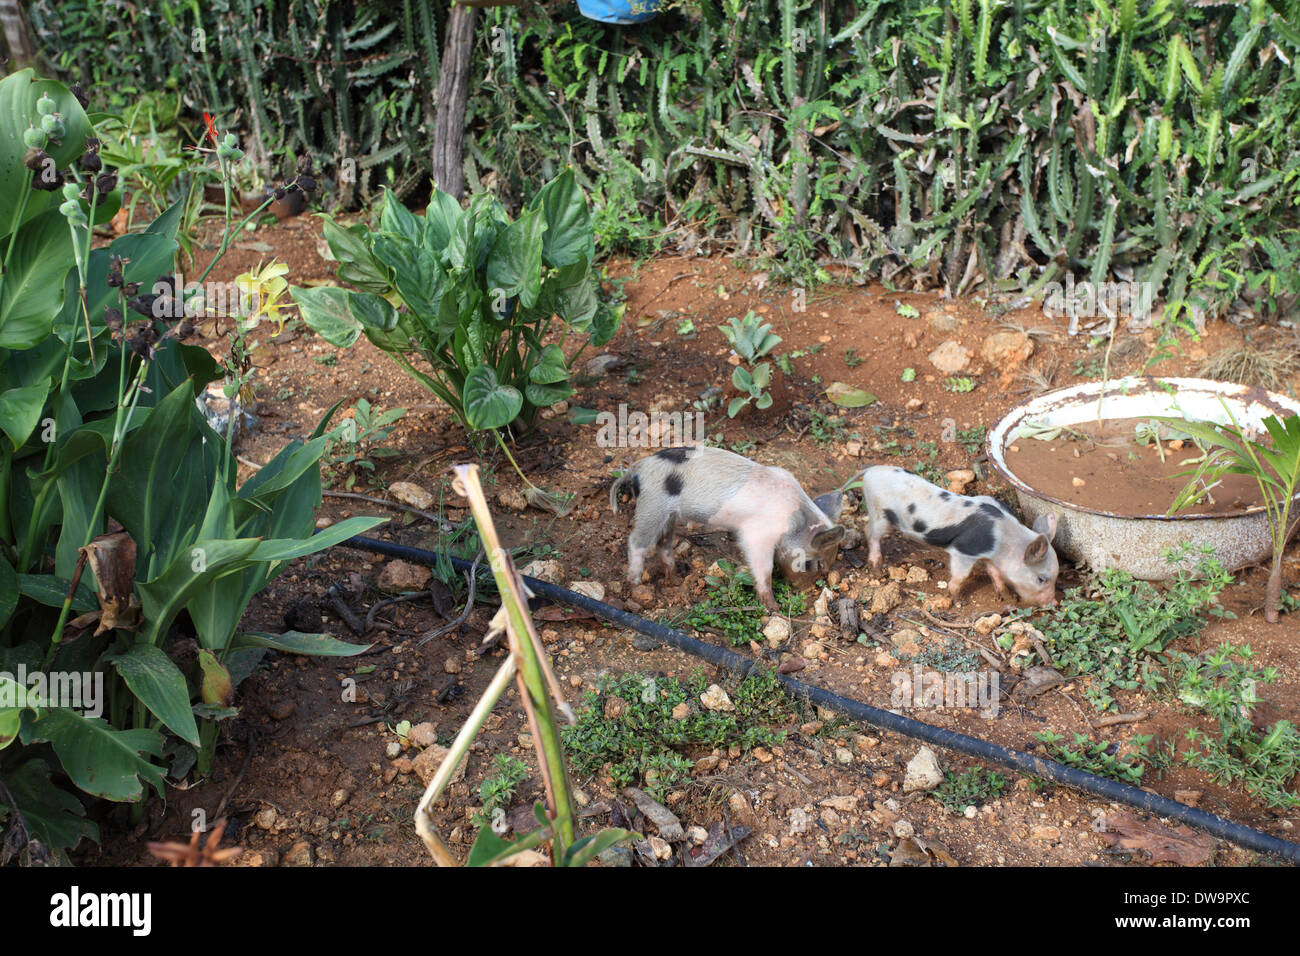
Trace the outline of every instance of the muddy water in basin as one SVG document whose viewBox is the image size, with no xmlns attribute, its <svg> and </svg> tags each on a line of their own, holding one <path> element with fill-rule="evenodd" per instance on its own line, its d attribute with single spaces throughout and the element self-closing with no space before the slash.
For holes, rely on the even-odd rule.
<svg viewBox="0 0 1300 956">
<path fill-rule="evenodd" d="M 1201 451 L 1193 442 L 1164 438 L 1159 441 L 1138 441 L 1138 426 L 1151 426 L 1150 419 L 1129 418 L 1083 423 L 1062 431 L 1051 440 L 1024 437 L 1012 439 L 1006 450 L 1006 463 L 1013 472 L 1037 491 L 1075 506 L 1122 515 L 1164 514 L 1190 478 L 1177 475 L 1195 468 Z M 1261 503 L 1258 486 L 1248 475 L 1225 475 L 1205 499 L 1179 514 L 1230 514 Z"/>
</svg>

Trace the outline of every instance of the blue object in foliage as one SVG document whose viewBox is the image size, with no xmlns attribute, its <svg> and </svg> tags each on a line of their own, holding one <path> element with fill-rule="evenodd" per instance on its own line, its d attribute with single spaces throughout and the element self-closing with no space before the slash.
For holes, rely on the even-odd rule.
<svg viewBox="0 0 1300 956">
<path fill-rule="evenodd" d="M 587 17 L 602 22 L 618 24 L 633 24 L 643 22 L 652 18 L 658 13 L 662 5 L 661 0 L 578 0 L 578 6 L 581 13 Z"/>
</svg>

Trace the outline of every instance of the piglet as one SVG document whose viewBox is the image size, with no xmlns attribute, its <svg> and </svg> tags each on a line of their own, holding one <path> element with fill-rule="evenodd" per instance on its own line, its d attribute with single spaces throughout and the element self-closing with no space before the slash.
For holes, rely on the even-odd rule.
<svg viewBox="0 0 1300 956">
<path fill-rule="evenodd" d="M 1045 606 L 1055 605 L 1055 584 L 1060 565 L 1051 543 L 1058 525 L 1055 514 L 1040 515 L 1031 530 L 1018 522 L 1004 504 L 988 496 L 967 497 L 944 490 L 899 467 L 878 466 L 866 468 L 862 474 L 863 501 L 868 514 L 869 562 L 877 573 L 882 568 L 881 540 L 892 531 L 910 539 L 946 549 L 950 559 L 950 593 L 955 600 L 974 567 L 982 562 L 1000 596 L 1009 584 L 1024 601 Z"/>
<path fill-rule="evenodd" d="M 641 583 L 647 553 L 656 547 L 668 579 L 673 576 L 673 531 L 678 524 L 694 522 L 712 531 L 732 532 L 754 576 L 756 593 L 765 608 L 777 609 L 770 582 L 775 564 L 796 587 L 806 587 L 829 570 L 847 530 L 836 524 L 844 501 L 837 491 L 812 500 L 789 471 L 759 464 L 725 450 L 704 446 L 685 446 L 664 449 L 635 463 L 613 483 L 610 492 L 611 509 L 617 514 L 619 492 L 626 487 L 636 500 L 635 522 L 628 543 L 628 581 L 634 585 Z"/>
</svg>

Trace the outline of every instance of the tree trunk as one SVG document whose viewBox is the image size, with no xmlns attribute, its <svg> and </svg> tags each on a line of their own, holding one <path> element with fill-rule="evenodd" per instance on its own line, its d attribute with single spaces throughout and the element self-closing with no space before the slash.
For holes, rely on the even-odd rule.
<svg viewBox="0 0 1300 956">
<path fill-rule="evenodd" d="M 36 48 L 25 13 L 19 0 L 0 0 L 0 33 L 3 39 L 3 52 L 8 61 L 8 72 L 13 72 L 36 64 Z"/>
<path fill-rule="evenodd" d="M 1278 607 L 1281 595 L 1282 576 L 1281 571 L 1281 562 L 1280 558 L 1274 561 L 1266 584 L 1265 609 L 1264 615 L 1267 623 L 1277 623 L 1280 617 Z"/>
<path fill-rule="evenodd" d="M 472 59 L 476 8 L 459 5 L 453 6 L 448 19 L 437 95 L 432 160 L 433 179 L 438 188 L 460 201 L 464 192 L 463 147 L 470 71 Z"/>
</svg>

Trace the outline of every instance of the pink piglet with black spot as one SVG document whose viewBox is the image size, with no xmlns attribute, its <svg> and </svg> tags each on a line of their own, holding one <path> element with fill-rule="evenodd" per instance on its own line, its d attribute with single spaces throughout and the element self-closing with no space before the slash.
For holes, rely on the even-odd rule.
<svg viewBox="0 0 1300 956">
<path fill-rule="evenodd" d="M 948 551 L 950 562 L 949 594 L 956 599 L 973 570 L 982 564 L 1000 595 L 1008 585 L 1026 602 L 1048 607 L 1056 603 L 1055 587 L 1059 569 L 1058 559 L 1051 543 L 1058 527 L 1053 513 L 1041 515 L 1030 529 L 1021 524 L 1004 504 L 989 496 L 968 497 L 945 490 L 899 467 L 873 466 L 862 471 L 863 505 L 868 515 L 869 562 L 876 573 L 882 569 L 881 540 L 891 532 Z"/>
<path fill-rule="evenodd" d="M 734 536 L 754 577 L 756 594 L 765 607 L 777 609 L 771 582 L 774 567 L 798 588 L 806 587 L 829 572 L 848 529 L 836 524 L 844 498 L 836 491 L 811 499 L 791 473 L 779 467 L 765 466 L 722 449 L 702 445 L 666 448 L 636 462 L 610 486 L 610 508 L 617 513 L 619 492 L 626 489 L 636 501 L 636 516 L 628 543 L 628 582 L 640 585 L 648 553 L 657 550 L 668 579 L 674 574 L 673 553 L 674 528 L 692 522 L 712 531 L 728 531 Z"/>
</svg>

